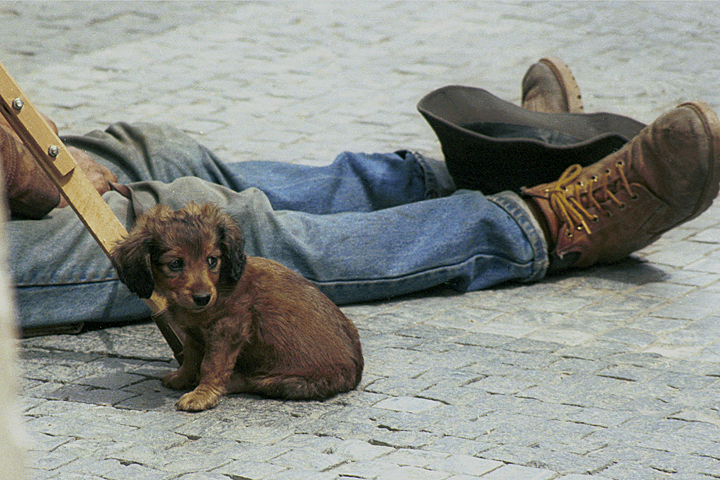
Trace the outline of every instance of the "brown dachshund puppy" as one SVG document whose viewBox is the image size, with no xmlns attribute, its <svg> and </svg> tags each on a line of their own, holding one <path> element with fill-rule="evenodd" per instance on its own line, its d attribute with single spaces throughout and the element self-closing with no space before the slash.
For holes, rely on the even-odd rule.
<svg viewBox="0 0 720 480">
<path fill-rule="evenodd" d="M 159 205 L 140 217 L 125 239 L 114 248 L 112 258 L 121 280 L 141 298 L 149 298 L 154 290 L 167 299 L 169 313 L 186 334 L 183 366 L 163 377 L 163 385 L 175 389 L 196 388 L 181 397 L 177 405 L 179 410 L 198 411 L 214 407 L 224 393 L 249 393 L 284 399 L 322 399 L 353 389 L 360 381 L 364 363 L 358 333 L 352 322 L 317 288 L 300 275 L 273 261 L 244 255 L 244 237 L 235 221 L 213 204 L 191 204 L 180 210 Z"/>
</svg>

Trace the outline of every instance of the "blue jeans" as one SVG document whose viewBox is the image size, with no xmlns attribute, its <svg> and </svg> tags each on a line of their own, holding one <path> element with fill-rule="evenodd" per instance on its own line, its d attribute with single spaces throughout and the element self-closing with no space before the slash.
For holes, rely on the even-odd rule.
<svg viewBox="0 0 720 480">
<path fill-rule="evenodd" d="M 179 209 L 189 201 L 217 203 L 237 219 L 245 232 L 247 254 L 274 259 L 307 277 L 337 304 L 385 299 L 445 284 L 461 291 L 477 290 L 513 280 L 534 281 L 544 277 L 548 263 L 547 245 L 539 226 L 522 199 L 510 191 L 488 197 L 476 191 L 456 190 L 443 163 L 405 151 L 386 154 L 341 153 L 329 166 L 312 167 L 279 162 L 242 162 L 225 164 L 188 136 L 172 128 L 146 124 L 115 124 L 104 132 L 94 132 L 86 136 L 65 138 L 66 143 L 87 150 L 100 162 L 112 169 L 123 183 L 129 183 L 144 210 L 159 202 Z M 119 282 L 113 267 L 70 208 L 54 210 L 43 220 L 12 220 L 8 225 L 12 264 L 20 322 L 23 327 L 97 321 L 108 322 L 138 319 L 149 315 L 148 308 Z M 135 218 L 131 202 L 113 191 L 103 197 L 128 229 Z"/>
</svg>

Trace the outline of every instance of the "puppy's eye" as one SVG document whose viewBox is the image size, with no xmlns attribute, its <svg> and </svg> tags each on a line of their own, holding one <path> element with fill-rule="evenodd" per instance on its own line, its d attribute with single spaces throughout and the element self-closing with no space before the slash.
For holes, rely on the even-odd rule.
<svg viewBox="0 0 720 480">
<path fill-rule="evenodd" d="M 218 258 L 213 256 L 211 256 L 207 258 L 207 262 L 210 268 L 213 269 L 218 266 Z"/>
<path fill-rule="evenodd" d="M 184 263 L 182 259 L 175 259 L 167 264 L 168 268 L 172 271 L 174 272 L 178 272 L 182 270 L 184 266 Z"/>
</svg>

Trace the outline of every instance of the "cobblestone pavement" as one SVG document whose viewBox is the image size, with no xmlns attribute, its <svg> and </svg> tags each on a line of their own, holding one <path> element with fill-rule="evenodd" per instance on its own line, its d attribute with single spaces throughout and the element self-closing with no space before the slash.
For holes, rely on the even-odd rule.
<svg viewBox="0 0 720 480">
<path fill-rule="evenodd" d="M 438 479 L 704 479 L 720 477 L 720 255 L 720 207 L 715 207 L 619 265 L 586 270 L 530 285 L 512 285 L 460 296 L 443 289 L 402 299 L 344 308 L 361 332 L 367 367 L 359 389 L 324 402 L 282 402 L 237 395 L 225 397 L 216 409 L 194 415 L 174 411 L 178 393 L 162 388 L 158 378 L 174 366 L 170 352 L 152 323 L 21 340 L 23 383 L 22 405 L 28 430 L 31 478 L 44 479 Z M 586 111 L 610 110 L 648 122 L 680 102 L 696 98 L 720 108 L 718 46 L 720 27 L 717 3 L 535 3 L 353 2 L 189 3 L 0 3 L 0 58 L 38 106 L 56 120 L 64 133 L 83 133 L 119 120 L 165 122 L 181 127 L 231 162 L 257 158 L 326 165 L 342 150 L 382 152 L 408 147 L 439 158 L 439 145 L 414 105 L 429 90 L 448 84 L 479 85 L 508 100 L 519 101 L 521 77 L 529 65 L 546 54 L 558 55 L 571 66 L 583 91 Z"/>
</svg>

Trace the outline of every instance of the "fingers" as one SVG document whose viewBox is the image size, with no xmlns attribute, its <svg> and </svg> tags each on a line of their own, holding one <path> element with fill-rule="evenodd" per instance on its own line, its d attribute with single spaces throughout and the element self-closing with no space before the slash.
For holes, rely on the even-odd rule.
<svg viewBox="0 0 720 480">
<path fill-rule="evenodd" d="M 118 182 L 117 176 L 106 167 L 98 163 L 86 152 L 74 147 L 68 147 L 68 150 L 75 159 L 81 169 L 85 174 L 90 182 L 100 195 L 102 195 L 111 189 L 110 182 Z M 63 196 L 57 208 L 62 208 L 69 205 Z"/>
</svg>

